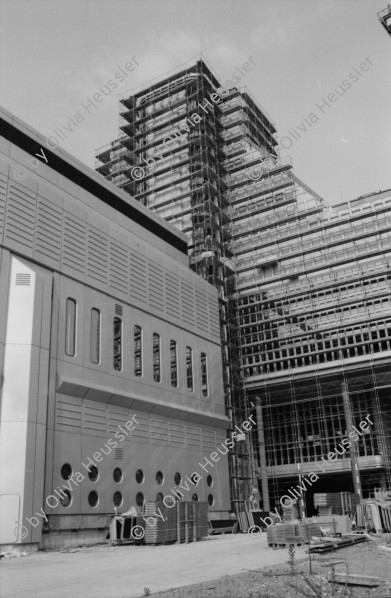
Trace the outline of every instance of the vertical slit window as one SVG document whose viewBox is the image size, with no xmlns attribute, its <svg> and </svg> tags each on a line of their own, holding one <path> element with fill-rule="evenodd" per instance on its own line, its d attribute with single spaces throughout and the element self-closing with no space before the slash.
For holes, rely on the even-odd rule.
<svg viewBox="0 0 391 598">
<path fill-rule="evenodd" d="M 161 382 L 161 376 L 160 353 L 160 335 L 156 333 L 153 333 L 153 377 L 155 382 Z"/>
<path fill-rule="evenodd" d="M 98 364 L 100 361 L 100 312 L 97 308 L 92 308 L 91 311 L 90 336 L 90 361 L 95 364 Z"/>
<path fill-rule="evenodd" d="M 190 347 L 186 347 L 186 370 L 187 388 L 188 390 L 193 391 L 193 375 L 192 354 L 192 350 Z"/>
<path fill-rule="evenodd" d="M 65 343 L 65 353 L 70 356 L 74 357 L 75 355 L 76 326 L 76 302 L 74 299 L 68 298 L 66 302 L 66 320 Z"/>
<path fill-rule="evenodd" d="M 122 321 L 119 317 L 114 317 L 113 320 L 113 364 L 114 370 L 118 371 L 122 371 Z"/>
<path fill-rule="evenodd" d="M 201 380 L 202 392 L 203 396 L 208 396 L 208 389 L 207 368 L 207 360 L 206 353 L 201 353 Z"/>
<path fill-rule="evenodd" d="M 174 340 L 170 340 L 170 366 L 171 380 L 171 384 L 174 388 L 178 386 L 178 382 L 177 359 L 177 344 Z"/>
<path fill-rule="evenodd" d="M 134 326 L 134 357 L 135 361 L 134 365 L 135 369 L 134 372 L 136 376 L 141 377 L 142 375 L 142 331 L 140 326 Z"/>
</svg>

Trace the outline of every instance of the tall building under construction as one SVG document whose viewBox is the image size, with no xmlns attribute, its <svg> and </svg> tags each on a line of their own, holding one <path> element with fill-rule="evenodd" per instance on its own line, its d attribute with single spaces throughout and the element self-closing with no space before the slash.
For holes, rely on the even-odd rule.
<svg viewBox="0 0 391 598">
<path fill-rule="evenodd" d="M 241 442 L 230 457 L 231 505 L 237 511 L 248 498 L 251 486 L 258 480 L 263 509 L 273 507 L 288 488 L 328 456 L 367 415 L 373 423 L 347 451 L 339 451 L 324 471 L 317 469 L 319 479 L 306 494 L 307 514 L 312 514 L 314 492 L 351 490 L 365 497 L 376 487 L 391 487 L 391 316 L 390 293 L 391 269 L 391 191 L 381 191 L 332 207 L 294 175 L 291 163 L 278 156 L 275 125 L 247 90 L 223 87 L 204 59 L 122 99 L 120 133 L 117 139 L 97 152 L 97 171 L 188 235 L 191 267 L 218 289 L 226 411 L 233 428 L 251 412 L 256 412 L 258 427 L 252 443 Z"/>
</svg>

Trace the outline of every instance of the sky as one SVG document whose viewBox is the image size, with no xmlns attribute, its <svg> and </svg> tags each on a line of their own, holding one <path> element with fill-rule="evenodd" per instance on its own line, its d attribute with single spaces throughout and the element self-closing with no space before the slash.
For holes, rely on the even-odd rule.
<svg viewBox="0 0 391 598">
<path fill-rule="evenodd" d="M 93 168 L 95 151 L 118 136 L 119 116 L 119 99 L 141 85 L 177 69 L 202 55 L 223 83 L 251 57 L 255 64 L 238 85 L 245 85 L 276 126 L 283 156 L 291 156 L 295 174 L 332 205 L 367 193 L 391 188 L 391 38 L 378 21 L 377 13 L 387 6 L 387 0 L 0 0 L 0 104 L 43 134 L 49 136 L 57 129 L 67 127 L 61 147 Z M 134 56 L 138 64 L 134 71 L 95 107 L 83 107 Z M 336 95 L 334 90 L 345 80 L 352 82 L 343 95 Z M 328 106 L 322 103 L 331 92 L 338 98 Z M 356 82 L 349 76 L 356 67 L 361 75 Z M 83 122 L 76 123 L 76 113 L 83 114 Z M 368 66 L 364 73 L 359 66 L 365 61 Z"/>
</svg>

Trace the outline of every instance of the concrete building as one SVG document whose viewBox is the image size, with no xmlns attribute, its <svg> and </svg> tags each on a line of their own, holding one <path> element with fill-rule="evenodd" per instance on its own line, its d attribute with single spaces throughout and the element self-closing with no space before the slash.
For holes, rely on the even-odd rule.
<svg viewBox="0 0 391 598">
<path fill-rule="evenodd" d="M 121 134 L 113 143 L 97 152 L 97 170 L 187 234 L 192 268 L 219 288 L 226 408 L 233 425 L 245 413 L 257 408 L 258 437 L 248 451 L 234 454 L 230 463 L 231 499 L 235 508 L 240 510 L 248 496 L 250 483 L 258 476 L 264 508 L 277 503 L 284 491 L 322 460 L 365 415 L 373 415 L 373 426 L 334 461 L 308 493 L 307 508 L 311 512 L 311 493 L 327 489 L 356 491 L 366 496 L 375 486 L 391 484 L 391 448 L 390 311 L 389 257 L 390 253 L 390 192 L 381 192 L 337 206 L 331 207 L 293 173 L 290 160 L 281 160 L 277 151 L 276 130 L 270 118 L 245 89 L 224 88 L 202 59 L 178 73 L 169 75 L 121 100 Z"/>
<path fill-rule="evenodd" d="M 167 495 L 182 482 L 184 499 L 209 501 L 211 512 L 227 514 L 230 507 L 227 457 L 222 454 L 218 462 L 204 469 L 205 460 L 226 438 L 229 421 L 225 414 L 217 290 L 189 269 L 186 236 L 60 149 L 49 149 L 45 138 L 5 110 L 1 110 L 0 215 L 0 472 L 0 544 L 25 543 L 48 547 L 98 541 L 106 536 L 108 522 L 116 507 L 120 512 Z M 192 473 L 202 474 L 199 482 L 191 484 Z"/>
</svg>

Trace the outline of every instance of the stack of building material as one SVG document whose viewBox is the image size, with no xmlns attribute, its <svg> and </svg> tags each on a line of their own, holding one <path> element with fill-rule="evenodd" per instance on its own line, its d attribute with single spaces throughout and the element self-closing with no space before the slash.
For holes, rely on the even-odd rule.
<svg viewBox="0 0 391 598">
<path fill-rule="evenodd" d="M 207 537 L 209 528 L 208 521 L 208 503 L 203 501 L 199 502 L 192 503 L 194 504 L 196 521 L 196 534 L 197 540 Z M 233 525 L 236 521 L 232 521 Z"/>
<path fill-rule="evenodd" d="M 332 515 L 330 516 L 321 516 L 317 517 L 317 522 L 323 530 L 327 529 L 331 535 L 351 533 L 351 521 L 350 516 L 346 515 Z"/>
<path fill-rule="evenodd" d="M 144 516 L 146 520 L 145 531 L 145 544 L 156 544 L 172 542 L 176 541 L 177 537 L 176 510 L 177 510 L 176 505 L 172 508 L 168 508 L 161 502 L 146 502 L 144 509 Z"/>
<path fill-rule="evenodd" d="M 283 511 L 283 518 L 285 522 L 294 521 L 299 519 L 299 511 L 297 501 L 288 506 L 283 505 L 282 509 Z"/>
<path fill-rule="evenodd" d="M 326 493 L 316 493 L 318 494 L 314 494 L 314 504 L 318 509 L 318 514 L 321 516 L 327 516 L 332 514 L 331 504 L 329 504 L 328 500 L 328 496 L 330 496 Z"/>
<path fill-rule="evenodd" d="M 318 513 L 320 516 L 341 515 L 347 514 L 351 515 L 355 513 L 356 508 L 360 501 L 360 496 L 346 492 L 341 492 L 339 493 L 318 493 L 314 495 L 314 501 L 315 507 L 318 507 Z"/>
<path fill-rule="evenodd" d="M 304 539 L 301 535 L 301 525 L 299 524 L 286 524 L 285 527 L 285 543 L 290 544 L 302 544 L 304 541 Z"/>
<path fill-rule="evenodd" d="M 267 538 L 268 544 L 269 546 L 273 546 L 279 544 L 278 539 L 279 539 L 278 532 L 277 530 L 281 528 L 281 526 L 274 525 L 270 525 L 272 526 L 267 527 Z"/>
<path fill-rule="evenodd" d="M 274 524 L 267 527 L 267 540 L 269 546 L 296 544 L 301 544 L 308 541 L 307 534 L 309 532 L 309 539 L 313 536 L 319 537 L 321 534 L 320 526 L 315 523 L 308 524 L 294 523 L 286 523 L 282 524 Z"/>
<path fill-rule="evenodd" d="M 245 512 L 241 512 L 239 513 L 238 514 L 238 520 L 239 526 L 241 531 L 246 532 L 247 532 L 250 526 L 248 516 L 249 515 Z"/>
<path fill-rule="evenodd" d="M 177 541 L 186 542 L 196 539 L 201 539 L 208 536 L 208 502 L 187 502 L 181 501 L 172 507 L 168 508 L 161 502 L 146 502 L 143 516 L 146 520 L 145 529 L 145 544 L 156 544 L 173 542 Z"/>
<path fill-rule="evenodd" d="M 193 503 L 181 502 L 177 503 L 178 511 L 178 541 L 185 542 L 192 541 L 194 536 L 194 514 Z"/>
<path fill-rule="evenodd" d="M 319 523 L 310 521 L 308 522 L 302 522 L 301 524 L 301 528 L 300 532 L 306 542 L 310 541 L 312 537 L 320 537 L 321 535 L 321 529 Z"/>
<path fill-rule="evenodd" d="M 369 531 L 373 530 L 377 532 L 391 532 L 391 501 L 383 500 L 368 499 L 361 505 L 357 508 L 357 523 L 358 527 L 364 527 Z"/>
<path fill-rule="evenodd" d="M 272 525 L 267 528 L 267 535 L 268 545 L 283 545 L 287 544 L 286 540 L 285 531 L 285 524 L 275 524 L 277 525 Z"/>
</svg>

